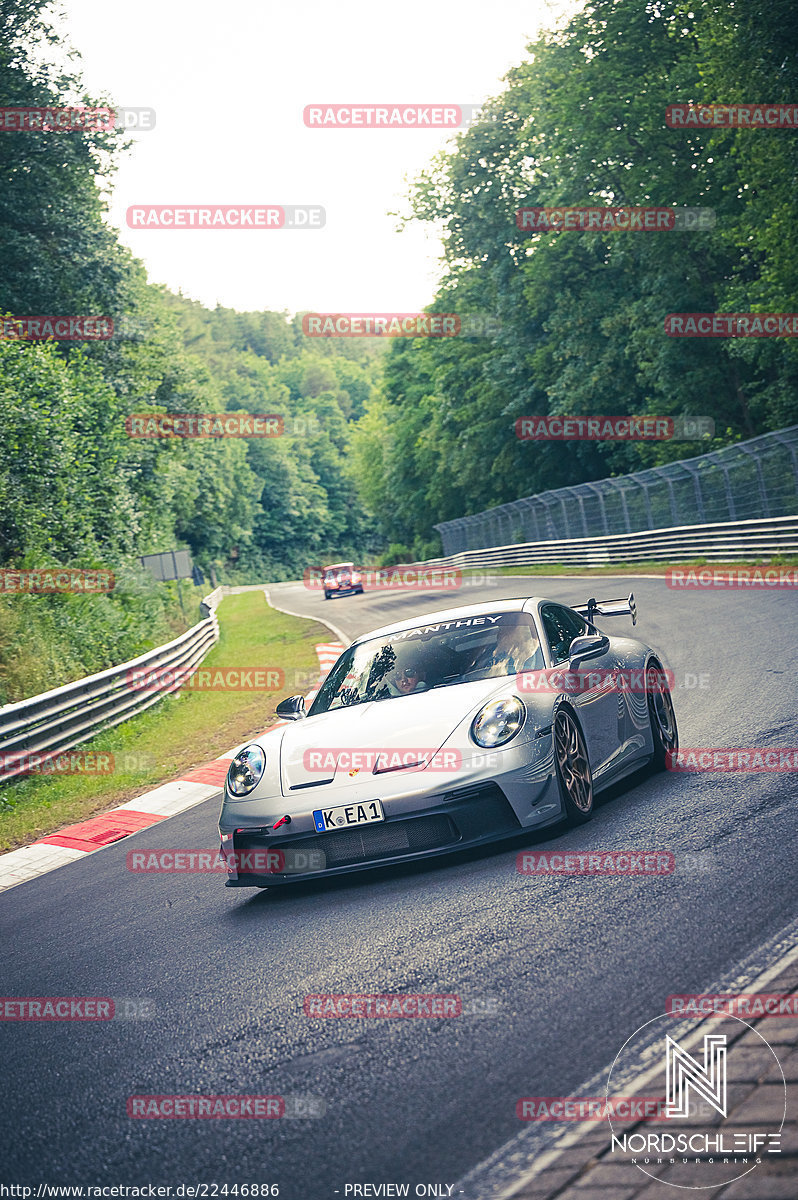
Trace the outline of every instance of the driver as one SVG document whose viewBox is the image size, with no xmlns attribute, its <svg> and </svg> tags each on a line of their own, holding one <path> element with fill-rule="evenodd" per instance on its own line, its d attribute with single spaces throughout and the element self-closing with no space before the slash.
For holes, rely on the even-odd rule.
<svg viewBox="0 0 798 1200">
<path fill-rule="evenodd" d="M 428 690 L 427 673 L 426 666 L 416 650 L 411 648 L 400 653 L 397 657 L 396 666 L 389 679 L 389 684 L 394 695 L 406 695 L 415 692 Z"/>
</svg>

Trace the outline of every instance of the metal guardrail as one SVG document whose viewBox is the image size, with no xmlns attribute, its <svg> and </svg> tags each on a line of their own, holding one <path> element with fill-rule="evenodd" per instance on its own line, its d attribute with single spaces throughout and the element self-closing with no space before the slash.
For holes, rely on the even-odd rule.
<svg viewBox="0 0 798 1200">
<path fill-rule="evenodd" d="M 216 608 L 223 594 L 220 586 L 201 601 L 203 619 L 176 639 L 133 660 L 34 697 L 0 707 L 0 781 L 28 773 L 31 756 L 57 757 L 95 736 L 100 731 L 114 726 L 143 711 L 180 687 L 220 637 Z"/>
<path fill-rule="evenodd" d="M 485 511 L 436 524 L 445 555 L 508 544 L 604 537 L 711 523 L 742 522 L 782 517 L 798 512 L 798 424 L 701 455 L 622 476 L 607 478 L 544 492 L 500 505 Z"/>
<path fill-rule="evenodd" d="M 798 515 L 766 519 L 683 526 L 602 537 L 533 542 L 462 551 L 445 557 L 426 561 L 424 567 L 469 568 L 558 563 L 586 566 L 666 560 L 679 561 L 695 557 L 717 562 L 743 561 L 748 559 L 798 554 Z"/>
</svg>

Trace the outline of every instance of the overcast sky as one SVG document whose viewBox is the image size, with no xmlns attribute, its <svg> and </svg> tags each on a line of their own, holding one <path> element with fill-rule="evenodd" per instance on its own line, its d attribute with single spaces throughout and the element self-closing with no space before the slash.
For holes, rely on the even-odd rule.
<svg viewBox="0 0 798 1200">
<path fill-rule="evenodd" d="M 478 103 L 501 91 L 501 76 L 525 57 L 526 44 L 575 4 L 566 0 L 459 0 L 459 4 L 381 4 L 351 0 L 276 5 L 268 0 L 142 0 L 115 6 L 101 0 L 60 0 L 72 42 L 82 56 L 84 77 L 91 93 L 109 95 L 118 104 L 156 109 L 156 129 L 139 135 L 116 176 L 111 218 L 125 244 L 145 263 L 150 279 L 211 306 L 217 303 L 242 310 L 416 311 L 432 301 L 439 272 L 440 242 L 416 226 L 399 234 L 391 210 L 406 210 L 407 184 L 452 137 L 445 130 L 379 129 L 309 129 L 303 125 L 303 109 L 309 103 Z M 324 230 L 133 230 L 126 227 L 126 208 L 133 204 L 257 204 L 320 204 L 327 211 Z"/>
</svg>

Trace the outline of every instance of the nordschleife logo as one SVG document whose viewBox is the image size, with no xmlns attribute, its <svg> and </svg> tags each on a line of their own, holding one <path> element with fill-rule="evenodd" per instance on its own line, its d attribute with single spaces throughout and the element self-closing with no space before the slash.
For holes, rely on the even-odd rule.
<svg viewBox="0 0 798 1200">
<path fill-rule="evenodd" d="M 723 1117 L 727 1116 L 726 1059 L 727 1040 L 725 1035 L 705 1035 L 703 1048 L 704 1062 L 702 1066 L 677 1042 L 670 1035 L 666 1035 L 666 1117 L 670 1119 L 681 1117 L 689 1118 L 689 1090 L 693 1089 L 696 1094 L 704 1099 Z"/>
<path fill-rule="evenodd" d="M 774 1051 L 754 1026 L 736 1017 L 723 1013 L 710 1016 L 693 1031 L 680 1015 L 664 1014 L 644 1024 L 623 1044 L 608 1074 L 606 1113 L 611 1135 L 609 1161 L 629 1162 L 664 1188 L 694 1189 L 719 1188 L 761 1167 L 773 1155 L 781 1154 L 781 1133 L 786 1115 L 786 1087 L 783 1071 Z M 608 1098 L 620 1095 L 631 1098 L 627 1112 L 647 1114 L 627 1117 L 613 1110 Z"/>
</svg>

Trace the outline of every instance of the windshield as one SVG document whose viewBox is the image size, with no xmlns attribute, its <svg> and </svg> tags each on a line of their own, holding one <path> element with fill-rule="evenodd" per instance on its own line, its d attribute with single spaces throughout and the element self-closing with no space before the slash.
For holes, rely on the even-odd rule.
<svg viewBox="0 0 798 1200">
<path fill-rule="evenodd" d="M 542 667 L 543 661 L 534 624 L 529 614 L 514 612 L 483 615 L 424 625 L 383 638 L 374 638 L 352 646 L 342 655 L 322 685 L 309 711 L 310 716 L 340 707 L 395 698 L 426 690 L 489 678 L 496 678 Z"/>
</svg>

